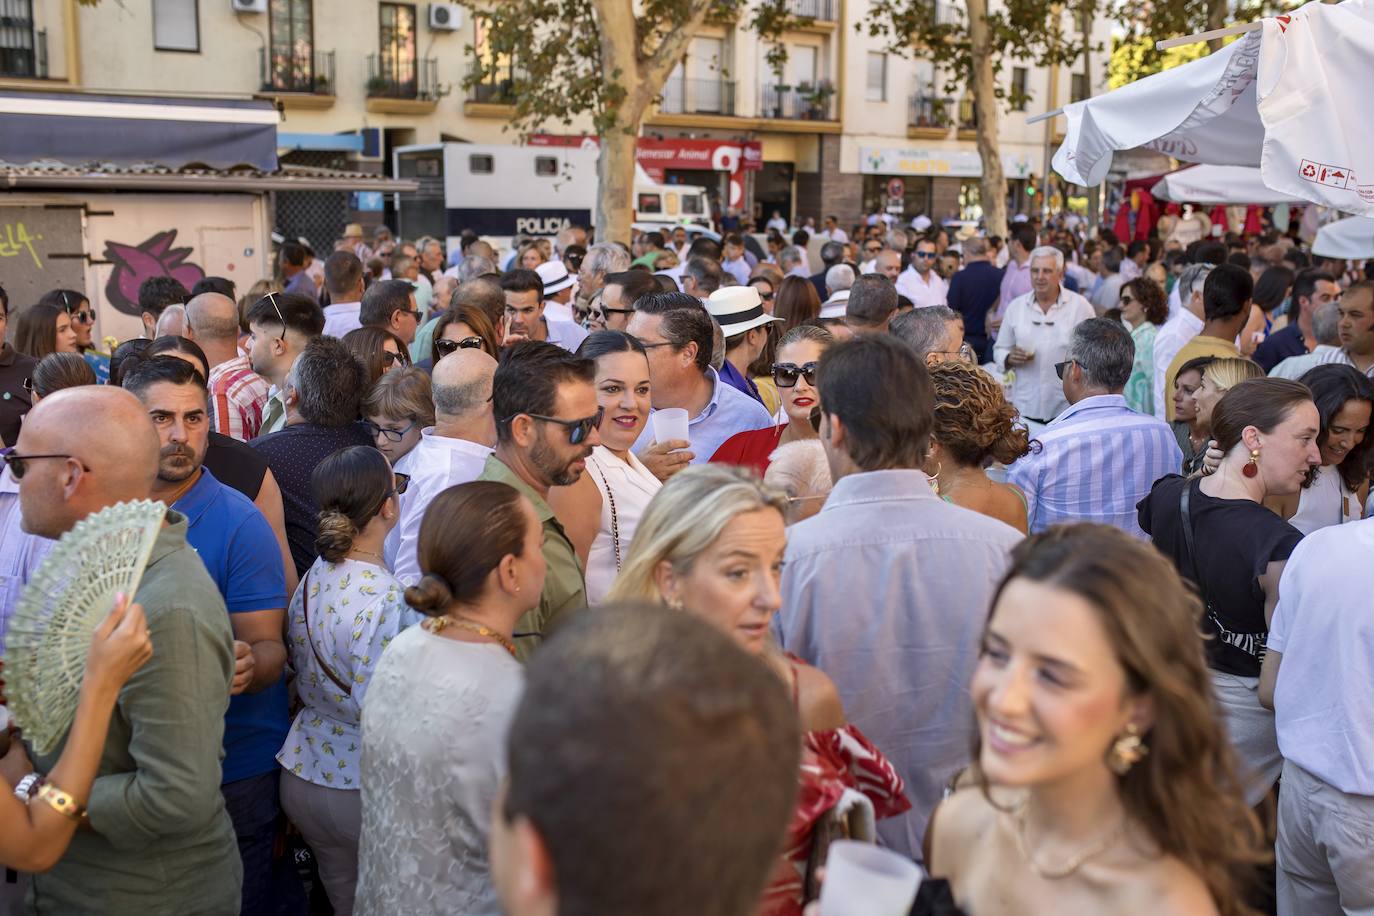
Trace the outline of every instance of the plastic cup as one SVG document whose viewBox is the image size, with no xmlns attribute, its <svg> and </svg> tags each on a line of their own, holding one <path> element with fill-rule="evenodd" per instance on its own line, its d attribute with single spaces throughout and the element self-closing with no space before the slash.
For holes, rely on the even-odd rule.
<svg viewBox="0 0 1374 916">
<path fill-rule="evenodd" d="M 655 443 L 663 443 L 674 440 L 690 441 L 687 410 L 682 408 L 665 408 L 653 411 L 650 418 L 652 424 Z"/>
<path fill-rule="evenodd" d="M 830 846 L 820 898 L 820 916 L 908 916 L 922 878 L 921 868 L 912 861 L 898 854 L 871 844 L 848 840 L 838 840 Z"/>
</svg>

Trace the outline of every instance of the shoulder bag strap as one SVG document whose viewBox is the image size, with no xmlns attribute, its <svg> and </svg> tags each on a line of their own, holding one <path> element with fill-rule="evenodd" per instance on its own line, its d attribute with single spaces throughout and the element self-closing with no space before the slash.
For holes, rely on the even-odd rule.
<svg viewBox="0 0 1374 916">
<path fill-rule="evenodd" d="M 316 663 L 329 679 L 347 696 L 351 696 L 351 686 L 343 681 L 330 667 L 325 661 L 319 652 L 311 633 L 308 610 L 309 596 L 309 587 L 308 582 L 309 572 L 308 570 L 302 583 L 303 612 L 306 640 L 310 647 Z"/>
</svg>

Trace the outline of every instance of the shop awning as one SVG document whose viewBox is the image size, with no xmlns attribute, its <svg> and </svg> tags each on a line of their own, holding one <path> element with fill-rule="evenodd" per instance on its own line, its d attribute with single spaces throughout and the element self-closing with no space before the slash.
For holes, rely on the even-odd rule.
<svg viewBox="0 0 1374 916">
<path fill-rule="evenodd" d="M 174 169 L 192 166 L 214 169 L 249 167 L 269 173 L 277 169 L 277 127 L 281 116 L 270 101 L 245 99 L 178 98 L 12 91 L 0 93 L 0 117 L 5 127 L 0 133 L 0 160 L 13 163 L 52 161 L 79 166 L 94 162 L 122 165 L 154 165 Z"/>
<path fill-rule="evenodd" d="M 198 169 L 175 170 L 154 166 L 120 166 L 108 163 L 77 167 L 54 164 L 32 164 L 21 166 L 0 162 L 0 189 L 60 189 L 219 193 L 264 192 L 353 192 L 405 193 L 418 190 L 418 181 L 330 169 L 285 165 L 270 174 L 253 169 L 218 170 Z"/>
</svg>

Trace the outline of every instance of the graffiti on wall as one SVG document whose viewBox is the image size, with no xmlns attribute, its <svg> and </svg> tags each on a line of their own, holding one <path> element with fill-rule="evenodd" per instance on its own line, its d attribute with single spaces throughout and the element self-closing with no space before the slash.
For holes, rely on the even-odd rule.
<svg viewBox="0 0 1374 916">
<path fill-rule="evenodd" d="M 147 279 L 164 276 L 174 278 L 189 290 L 206 274 L 197 264 L 185 260 L 193 252 L 191 247 L 173 247 L 177 233 L 177 229 L 169 229 L 155 234 L 137 245 L 107 241 L 103 257 L 114 266 L 105 288 L 106 300 L 123 313 L 134 316 L 141 315 L 138 299 L 139 286 Z"/>
</svg>

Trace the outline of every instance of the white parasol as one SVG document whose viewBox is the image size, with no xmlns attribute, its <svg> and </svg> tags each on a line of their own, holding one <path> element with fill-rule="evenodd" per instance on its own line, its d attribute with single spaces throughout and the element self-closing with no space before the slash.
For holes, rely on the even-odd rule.
<svg viewBox="0 0 1374 916">
<path fill-rule="evenodd" d="M 1374 219 L 1358 217 L 1350 217 L 1321 226 L 1312 245 L 1313 254 L 1323 257 L 1350 260 L 1374 259 Z"/>
<path fill-rule="evenodd" d="M 1347 0 L 1334 6 L 1314 0 L 1287 15 L 1267 18 L 1230 45 L 1197 61 L 1154 75 L 1098 97 L 1072 103 L 1062 110 L 1068 121 L 1065 140 L 1053 158 L 1053 168 L 1069 182 L 1094 186 L 1106 177 L 1114 152 L 1143 146 L 1192 163 L 1260 167 L 1265 186 L 1292 197 L 1374 217 L 1374 121 L 1367 117 L 1369 87 L 1374 84 L 1374 0 Z"/>
<path fill-rule="evenodd" d="M 1180 202 L 1191 202 L 1203 205 L 1254 205 L 1270 206 L 1284 203 L 1295 204 L 1306 203 L 1302 199 L 1270 189 L 1263 182 L 1260 169 L 1246 166 L 1199 165 L 1180 169 L 1166 175 L 1149 190 L 1156 199 Z"/>
</svg>

